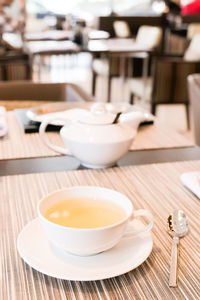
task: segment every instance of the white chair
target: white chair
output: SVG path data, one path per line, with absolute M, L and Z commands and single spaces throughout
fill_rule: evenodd
M 139 98 L 144 99 L 144 97 L 147 102 L 151 100 L 152 91 L 153 87 L 153 77 L 148 77 L 145 81 L 143 78 L 139 77 L 140 78 L 134 78 L 128 79 L 128 83 L 129 89 L 131 93 Z M 200 50 L 199 52 L 200 46 L 200 34 L 194 36 L 184 54 L 183 59 L 183 60 L 187 62 L 192 61 L 190 62 L 200 61 Z M 131 102 L 133 102 L 133 98 L 131 96 Z M 144 96 L 144 92 L 145 90 L 145 94 Z M 170 58 L 173 59 L 173 57 Z
M 195 34 L 192 39 L 190 43 L 188 48 L 186 50 L 184 56 L 184 60 L 189 61 L 199 61 L 200 59 L 200 32 L 199 34 Z
M 162 39 L 162 30 L 160 27 L 143 25 L 139 29 L 136 38 L 136 42 L 137 44 L 147 48 L 151 48 L 154 49 L 158 47 L 159 47 L 160 44 Z
M 92 94 L 95 95 L 96 81 L 96 79 L 97 75 L 104 76 L 108 77 L 108 94 L 107 98 L 108 102 L 110 101 L 111 91 L 111 83 L 112 77 L 117 77 L 121 74 L 119 74 L 120 65 L 119 58 L 117 57 L 111 57 L 110 60 L 106 59 L 107 58 L 102 59 L 100 58 L 94 59 L 92 65 L 93 75 L 92 90 Z M 154 51 L 160 47 L 162 39 L 162 30 L 160 27 L 143 25 L 139 29 L 136 36 L 135 43 L 139 45 L 142 48 Z M 123 72 L 127 75 L 127 72 Z
M 196 34 L 200 34 L 200 23 L 191 23 L 188 25 L 187 32 L 187 38 L 188 40 L 192 40 L 192 39 Z
M 125 21 L 116 21 L 113 23 L 114 33 L 115 31 L 115 36 L 119 38 L 129 38 L 131 35 L 131 31 L 129 26 L 127 22 Z
M 141 77 L 128 79 L 128 84 L 131 95 L 130 99 L 130 103 L 133 104 L 134 100 L 134 96 L 150 103 L 152 113 L 155 115 L 156 105 L 161 104 L 186 104 L 186 109 L 187 115 L 188 127 L 189 129 L 189 115 L 187 85 L 187 76 L 191 74 L 200 72 L 200 34 L 194 36 L 192 40 L 183 57 L 178 56 L 171 56 L 155 57 L 154 60 L 151 76 L 145 80 Z
M 200 124 L 199 120 L 200 112 L 200 74 L 193 74 L 189 76 L 188 77 L 188 84 L 189 96 L 191 107 L 191 111 L 193 119 L 193 128 L 195 140 L 195 142 L 199 147 L 200 145 Z

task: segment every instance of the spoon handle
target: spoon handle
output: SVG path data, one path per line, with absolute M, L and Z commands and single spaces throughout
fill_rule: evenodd
M 169 284 L 170 287 L 176 287 L 177 285 L 177 275 L 178 257 L 178 247 L 179 239 L 178 237 L 174 237 L 172 241 L 171 257 L 170 266 Z

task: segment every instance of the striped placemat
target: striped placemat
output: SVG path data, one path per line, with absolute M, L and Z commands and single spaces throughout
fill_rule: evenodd
M 21 158 L 44 157 L 57 156 L 61 154 L 59 154 L 48 148 L 44 145 L 38 133 L 24 134 L 24 133 L 13 112 L 8 112 L 8 134 L 4 137 L 0 139 L 0 159 L 14 159 Z M 137 135 L 130 149 L 131 151 L 138 150 L 157 149 L 174 148 L 189 147 L 194 146 L 194 143 L 180 134 L 171 129 L 156 124 L 154 125 L 149 125 L 140 127 Z M 53 132 L 49 132 L 48 135 L 50 141 L 58 145 L 63 146 L 62 141 L 58 133 Z
M 173 129 L 174 128 L 169 128 L 158 123 L 155 123 L 155 125 L 148 125 L 139 127 L 139 130 L 137 135 L 131 146 L 130 151 L 139 150 L 161 149 L 164 149 L 174 148 L 189 147 L 194 146 L 194 142 L 190 140 L 184 136 Z
M 0 299 L 4 300 L 11 299 L 29 300 L 48 299 L 56 300 L 67 299 L 144 299 L 199 299 L 200 291 L 199 277 L 200 263 L 199 255 L 200 217 L 200 204 L 198 199 L 183 186 L 180 180 L 180 174 L 184 172 L 200 170 L 200 161 L 148 165 L 136 167 L 132 166 L 99 170 L 84 170 L 55 173 L 46 173 L 1 177 L 0 184 L 1 195 L 0 218 L 1 243 L 0 252 Z M 36 207 L 37 202 L 46 194 L 56 189 L 76 185 L 93 185 L 102 186 L 114 189 L 127 195 L 132 201 L 135 209 L 142 208 L 150 210 L 155 220 L 153 231 L 154 246 L 152 252 L 146 261 L 139 267 L 123 275 L 114 278 L 93 282 L 77 282 L 58 280 L 39 273 L 24 263 L 18 254 L 16 246 L 17 236 L 25 224 L 37 216 Z M 169 288 L 168 283 L 171 245 L 172 239 L 166 231 L 166 224 L 167 216 L 175 209 L 183 209 L 188 216 L 190 229 L 189 234 L 180 240 L 179 275 L 178 288 Z

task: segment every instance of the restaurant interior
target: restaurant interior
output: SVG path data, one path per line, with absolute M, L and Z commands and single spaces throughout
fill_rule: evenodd
M 199 299 L 200 291 L 199 273 L 200 265 L 199 253 L 200 219 L 200 53 L 200 0 L 56 0 L 0 0 L 0 209 L 0 229 L 2 240 L 0 248 L 0 300 L 73 299 L 120 299 Z

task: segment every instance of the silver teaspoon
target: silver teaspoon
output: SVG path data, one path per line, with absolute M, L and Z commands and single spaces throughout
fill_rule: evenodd
M 173 236 L 171 254 L 170 268 L 169 285 L 171 287 L 176 287 L 177 285 L 177 275 L 178 255 L 178 248 L 179 238 L 180 238 L 186 235 L 188 231 L 188 221 L 187 217 L 182 210 L 177 210 L 168 216 L 168 231 L 171 236 Z

